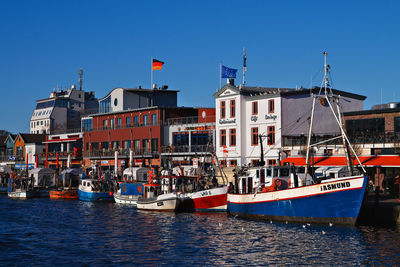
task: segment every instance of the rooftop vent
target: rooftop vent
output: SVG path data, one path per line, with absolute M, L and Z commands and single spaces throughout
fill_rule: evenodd
M 157 84 L 152 84 L 152 89 L 157 89 Z
M 167 90 L 168 88 L 168 86 L 166 85 L 164 85 L 160 88 L 163 90 Z

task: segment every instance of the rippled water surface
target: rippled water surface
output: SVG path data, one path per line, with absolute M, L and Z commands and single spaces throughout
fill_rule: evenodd
M 114 203 L 88 203 L 84 202 L 42 199 L 22 200 L 11 200 L 4 196 L 0 196 L 0 262 L 1 266 L 16 265 L 24 266 L 43 265 L 49 266 L 64 265 L 169 265 L 202 265 L 299 265 L 303 264 L 328 265 L 400 265 L 400 228 L 348 227 L 292 224 L 244 220 L 231 217 L 223 213 L 170 213 L 142 212 L 128 206 L 120 206 Z

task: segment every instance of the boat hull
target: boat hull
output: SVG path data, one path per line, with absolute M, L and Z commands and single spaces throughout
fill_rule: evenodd
M 83 201 L 92 202 L 96 202 L 101 201 L 105 202 L 107 201 L 111 202 L 115 199 L 114 198 L 109 192 L 87 192 L 80 190 L 78 190 L 78 199 Z
M 345 224 L 355 225 L 363 200 L 367 181 L 367 177 L 359 176 L 327 182 L 319 184 L 277 191 L 253 194 L 228 194 L 228 211 L 231 215 L 249 218 L 281 221 L 304 222 Z
M 76 189 L 65 189 L 63 190 L 51 190 L 49 193 L 51 199 L 78 199 L 78 190 Z
M 142 200 L 140 198 L 137 202 L 137 209 L 141 210 L 156 211 L 176 211 L 179 205 L 179 200 L 177 196 L 174 196 L 170 197 L 161 197 L 163 198 L 158 197 L 157 199 L 146 199 Z
M 32 191 L 12 191 L 7 193 L 9 198 L 18 199 L 25 199 L 32 198 L 36 196 L 36 192 Z
M 221 211 L 223 212 L 227 210 L 227 193 L 228 189 L 227 185 L 222 187 L 204 190 L 199 191 L 185 194 L 183 205 L 186 209 L 192 209 L 196 211 L 207 211 L 216 212 Z
M 137 201 L 139 197 L 139 195 L 122 195 L 118 193 L 115 193 L 114 195 L 114 199 L 116 203 L 120 204 L 137 205 Z

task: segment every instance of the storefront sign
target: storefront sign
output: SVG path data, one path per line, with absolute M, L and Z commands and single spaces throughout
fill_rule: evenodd
M 277 116 L 278 115 L 265 115 L 265 119 L 268 120 L 266 119 L 271 119 L 276 120 Z
M 236 121 L 236 119 L 223 119 L 225 120 L 221 119 L 219 121 L 220 124 L 224 124 L 235 123 Z

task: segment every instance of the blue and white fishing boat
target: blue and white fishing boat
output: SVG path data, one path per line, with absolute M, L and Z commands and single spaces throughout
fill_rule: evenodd
M 136 206 L 138 198 L 143 195 L 144 189 L 143 183 L 139 182 L 121 182 L 119 188 L 114 194 L 114 199 L 116 203 L 121 204 L 125 204 L 134 205 Z
M 112 181 L 108 180 L 88 179 L 81 179 L 80 182 L 78 192 L 78 198 L 79 200 L 92 202 L 99 201 L 112 201 L 114 200 L 113 195 L 113 185 Z
M 132 166 L 124 170 L 122 178 L 123 182 L 118 182 L 118 190 L 114 194 L 114 199 L 116 203 L 121 204 L 135 205 L 136 206 L 138 198 L 143 195 L 144 191 L 144 187 L 143 185 L 149 181 L 149 176 L 153 175 L 153 171 L 149 168 L 145 167 L 132 167 Z M 133 155 L 130 161 L 131 163 L 133 160 Z
M 339 96 L 334 96 L 331 90 L 327 88 L 328 84 L 327 73 L 329 67 L 326 63 L 326 55 L 324 51 L 325 61 L 324 89 L 321 85 L 321 92 L 317 95 L 313 95 L 313 104 L 307 145 L 306 166 L 303 175 L 297 174 L 294 166 L 272 166 L 266 167 L 262 166 L 249 169 L 241 175 L 237 175 L 235 189 L 228 193 L 227 202 L 228 212 L 235 216 L 271 220 L 302 222 L 331 223 L 355 225 L 363 201 L 367 182 L 365 170 L 348 140 L 342 125 L 340 111 L 337 100 Z M 350 154 L 347 149 L 346 155 L 349 163 L 347 172 L 341 172 L 341 177 L 324 177 L 312 178 L 309 174 L 310 148 L 324 142 L 311 144 L 312 129 L 315 107 L 317 99 L 327 104 L 332 112 L 342 134 L 335 138 L 342 138 L 345 150 L 349 147 L 357 159 L 363 173 L 351 166 Z M 332 106 L 336 105 L 336 112 Z M 263 162 L 263 154 L 260 161 Z

